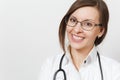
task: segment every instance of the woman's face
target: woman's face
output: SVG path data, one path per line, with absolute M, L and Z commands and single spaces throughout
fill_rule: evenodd
M 67 30 L 67 35 L 69 42 L 69 43 L 71 47 L 72 48 L 78 50 L 84 49 L 91 48 L 94 46 L 94 42 L 96 38 L 97 37 L 101 37 L 104 31 L 102 30 L 101 32 L 101 28 L 99 26 L 95 26 L 92 30 L 86 30 L 82 28 L 81 27 L 81 23 L 78 23 L 73 27 L 67 25 L 66 32 Z M 80 22 L 87 21 L 91 21 L 97 24 L 99 24 L 99 13 L 97 9 L 93 7 L 83 7 L 78 9 L 74 12 L 73 12 L 69 18 L 70 20 L 74 22 L 74 20 L 76 20 Z M 90 25 L 89 23 L 86 25 Z

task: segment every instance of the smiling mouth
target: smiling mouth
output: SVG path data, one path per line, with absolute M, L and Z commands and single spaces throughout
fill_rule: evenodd
M 72 34 L 72 40 L 75 42 L 80 42 L 84 40 L 85 38 L 86 37 L 75 35 L 76 34 Z

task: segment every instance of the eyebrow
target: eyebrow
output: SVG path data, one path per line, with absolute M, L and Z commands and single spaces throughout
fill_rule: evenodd
M 86 19 L 82 21 L 90 21 L 94 22 L 94 20 L 90 19 Z
M 86 19 L 81 21 L 90 21 L 94 22 L 94 20 L 90 19 Z M 76 17 L 72 15 L 69 17 L 73 17 L 73 18 L 77 19 L 77 22 L 78 20 L 77 17 Z

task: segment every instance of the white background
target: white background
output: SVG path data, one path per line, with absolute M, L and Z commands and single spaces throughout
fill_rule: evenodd
M 42 63 L 47 57 L 61 52 L 58 40 L 58 32 L 59 24 L 62 18 L 65 14 L 69 8 L 70 6 L 75 0 L 46 0 L 0 0 L 0 80 L 36 80 L 39 75 L 39 73 L 40 67 Z M 120 1 L 118 0 L 106 0 L 107 3 L 110 11 L 110 15 L 109 28 L 107 36 L 103 43 L 101 44 L 99 48 L 100 52 L 104 55 L 112 58 L 116 60 L 120 61 L 120 10 L 119 11 L 120 4 L 119 6 Z

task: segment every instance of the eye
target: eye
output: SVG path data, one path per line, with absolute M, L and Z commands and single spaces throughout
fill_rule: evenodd
M 92 27 L 93 25 L 93 23 L 88 21 L 86 21 L 84 22 L 83 23 L 84 26 Z
M 77 23 L 77 19 L 72 17 L 68 19 L 70 20 L 69 21 L 73 23 Z

